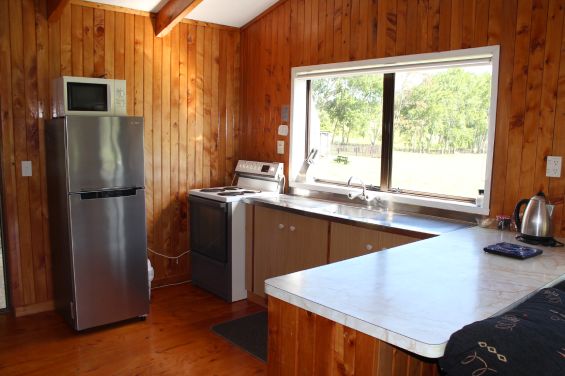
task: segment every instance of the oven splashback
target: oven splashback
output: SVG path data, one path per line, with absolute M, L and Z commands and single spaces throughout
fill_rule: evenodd
M 259 191 L 266 192 L 279 192 L 281 185 L 281 181 L 279 180 L 273 181 L 275 180 L 264 180 L 256 178 L 252 178 L 244 176 L 238 176 L 237 182 L 237 186 L 246 189 Z

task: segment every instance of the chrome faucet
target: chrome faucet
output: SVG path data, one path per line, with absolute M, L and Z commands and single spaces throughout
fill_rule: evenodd
M 360 197 L 360 199 L 366 201 L 370 201 L 370 199 L 366 192 L 366 185 L 363 180 L 357 177 L 353 176 L 352 176 L 348 179 L 347 186 L 350 187 L 351 185 L 352 180 L 356 179 L 357 180 L 361 183 L 362 187 L 362 193 Z M 348 194 L 348 198 L 352 200 L 360 195 L 353 192 L 349 192 Z

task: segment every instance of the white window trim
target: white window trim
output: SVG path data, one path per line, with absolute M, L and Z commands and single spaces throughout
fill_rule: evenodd
M 289 169 L 289 187 L 334 193 L 345 195 L 353 189 L 330 184 L 311 182 L 304 183 L 295 181 L 302 164 L 306 156 L 306 81 L 315 77 L 331 76 L 338 72 L 357 74 L 370 71 L 383 73 L 405 69 L 412 69 L 412 63 L 441 65 L 441 62 L 450 62 L 464 60 L 492 59 L 491 99 L 489 117 L 487 153 L 487 163 L 485 177 L 485 191 L 483 207 L 478 207 L 468 203 L 450 200 L 385 192 L 374 192 L 380 197 L 386 200 L 419 206 L 444 209 L 489 216 L 490 212 L 492 174 L 498 89 L 500 45 L 442 52 L 400 56 L 377 59 L 298 67 L 291 68 L 291 113 Z

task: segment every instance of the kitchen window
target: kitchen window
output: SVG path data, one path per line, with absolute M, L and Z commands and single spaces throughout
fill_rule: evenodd
M 308 174 L 309 180 L 299 183 L 291 180 L 291 186 L 345 194 L 349 177 L 354 176 L 388 199 L 425 206 L 437 207 L 480 214 L 488 214 L 494 137 L 499 46 L 472 49 L 305 67 L 293 68 L 291 162 L 291 177 L 296 175 L 307 152 L 313 148 L 318 149 L 318 155 Z M 479 190 L 484 191 L 484 207 L 477 207 L 474 202 Z

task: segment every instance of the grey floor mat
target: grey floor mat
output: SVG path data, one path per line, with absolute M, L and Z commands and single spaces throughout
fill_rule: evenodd
M 212 326 L 213 331 L 239 347 L 265 362 L 267 361 L 267 335 L 268 331 L 267 322 L 267 312 L 261 312 L 254 314 L 237 319 Z

